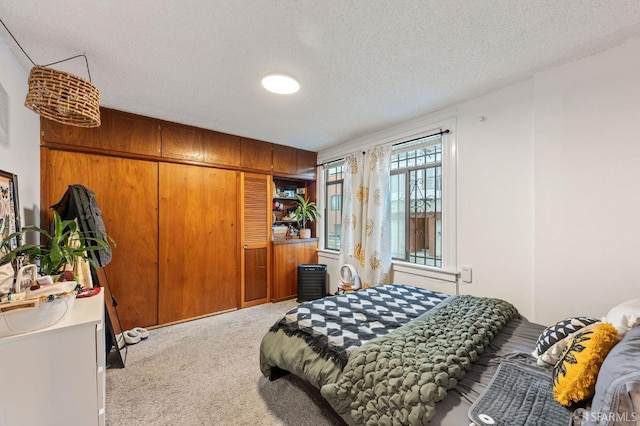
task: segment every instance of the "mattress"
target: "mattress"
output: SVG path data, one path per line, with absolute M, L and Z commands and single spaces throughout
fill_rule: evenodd
M 261 346 L 260 361 L 262 372 L 273 380 L 281 374 L 292 373 L 317 389 L 321 389 L 339 414 L 350 424 L 370 423 L 378 418 L 378 414 L 364 418 L 353 409 L 360 404 L 378 404 L 378 411 L 384 412 L 380 399 L 366 402 L 351 400 L 351 408 L 341 407 L 343 390 L 335 388 L 333 402 L 326 391 L 334 388 L 350 374 L 348 362 L 353 363 L 354 354 L 361 357 L 365 348 L 378 345 L 399 332 L 406 334 L 406 329 L 416 328 L 416 324 L 439 313 L 448 321 L 448 316 L 454 316 L 452 323 L 457 323 L 454 303 L 475 299 L 485 299 L 466 296 L 449 297 L 443 294 L 396 284 L 345 295 L 325 298 L 319 301 L 307 302 L 287 314 L 266 334 Z M 478 344 L 457 354 L 471 352 L 467 360 L 458 362 L 457 371 L 451 374 L 447 385 L 440 385 L 434 417 L 432 409 L 427 416 L 410 408 L 404 410 L 404 420 L 412 416 L 411 424 L 425 424 L 429 419 L 431 424 L 469 424 L 468 410 L 490 381 L 501 360 L 516 360 L 535 365 L 535 361 L 530 354 L 543 327 L 521 318 L 509 304 L 493 298 L 490 303 L 507 306 L 508 315 L 498 314 L 499 321 L 483 319 L 489 327 L 479 326 L 483 334 L 474 337 L 473 341 Z M 337 326 L 331 322 L 338 317 L 347 323 Z M 465 327 L 456 332 L 447 334 L 466 334 Z M 466 324 L 474 324 L 475 319 L 465 318 Z M 395 406 L 395 421 L 401 415 Z M 431 319 L 431 327 L 442 320 Z M 453 314 L 444 310 L 453 308 Z

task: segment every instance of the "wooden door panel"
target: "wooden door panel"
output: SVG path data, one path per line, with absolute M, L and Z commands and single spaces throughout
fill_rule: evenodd
M 267 142 L 245 138 L 241 138 L 240 142 L 241 144 L 241 169 L 253 170 L 261 172 L 271 173 L 272 169 L 272 144 Z
M 270 286 L 271 278 L 270 273 L 271 255 L 269 249 L 271 218 L 270 204 L 268 198 L 271 182 L 270 176 L 254 174 L 242 173 L 242 207 L 241 215 L 242 221 L 241 244 L 243 249 L 242 262 L 241 295 L 241 306 L 246 307 L 268 302 L 270 295 Z
M 91 128 L 86 128 L 75 126 L 67 125 L 60 123 L 41 117 L 40 122 L 41 132 L 43 139 L 50 142 L 81 146 L 93 148 L 101 148 L 104 130 L 102 126 Z M 104 122 L 104 120 L 101 116 L 101 121 Z
M 211 131 L 205 131 L 203 136 L 204 138 L 204 162 L 212 164 L 236 168 L 240 168 L 240 137 L 232 135 Z
M 148 156 L 158 156 L 160 152 L 160 126 L 158 121 L 151 118 L 146 117 L 101 107 L 101 126 L 94 128 L 81 128 L 58 123 L 42 118 L 41 121 L 42 139 L 44 143 L 50 142 L 78 146 L 93 151 L 97 150 L 104 151 L 137 154 Z
M 316 170 L 317 154 L 318 153 L 304 150 L 297 150 L 297 174 L 305 177 L 311 179 L 316 179 Z
M 163 324 L 236 308 L 237 272 L 237 236 L 236 231 L 237 209 L 237 172 L 210 168 L 177 164 L 160 163 L 160 206 L 159 227 L 160 231 L 159 300 L 159 322 Z
M 104 268 L 111 292 L 118 303 L 117 311 L 124 331 L 137 326 L 144 327 L 158 325 L 157 310 L 157 258 L 158 246 L 157 163 L 153 162 L 43 149 L 48 152 L 43 156 L 46 180 L 43 184 L 43 209 L 57 203 L 71 184 L 81 184 L 93 191 L 103 215 L 106 231 L 116 242 L 111 263 Z
M 204 157 L 203 148 L 202 130 L 183 125 L 164 123 L 161 130 L 162 140 L 162 157 L 195 161 L 202 161 Z
M 267 298 L 267 290 L 268 286 L 267 277 L 267 248 L 257 248 L 253 249 L 245 249 L 245 302 L 252 302 L 261 299 Z
M 105 120 L 102 126 L 104 126 L 106 131 L 105 138 L 102 142 L 103 149 L 150 156 L 159 156 L 161 147 L 161 138 L 160 125 L 158 121 L 151 118 L 123 112 L 102 110 L 102 115 Z
M 275 175 L 286 174 L 284 175 L 296 174 L 297 170 L 297 149 L 292 147 L 274 144 L 272 150 L 273 160 L 272 158 L 273 168 L 273 174 Z

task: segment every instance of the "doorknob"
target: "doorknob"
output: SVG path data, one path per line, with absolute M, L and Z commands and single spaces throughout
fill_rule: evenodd
M 243 246 L 244 249 L 248 249 L 248 246 L 246 245 Z

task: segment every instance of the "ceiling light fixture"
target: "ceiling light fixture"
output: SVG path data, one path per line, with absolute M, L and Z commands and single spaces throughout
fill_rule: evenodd
M 265 75 L 262 79 L 262 84 L 265 89 L 273 93 L 280 94 L 291 94 L 295 93 L 299 90 L 300 86 L 299 82 L 292 77 L 288 76 L 284 74 L 275 73 Z
M 86 128 L 97 127 L 101 125 L 100 112 L 100 97 L 99 90 L 92 84 L 87 57 L 83 54 L 78 55 L 42 66 L 37 65 L 29 56 L 3 22 L 0 20 L 2 24 L 24 54 L 34 66 L 31 70 L 28 80 L 28 91 L 24 105 L 45 118 L 64 124 Z M 88 81 L 72 74 L 52 69 L 47 66 L 74 59 L 79 57 L 84 57 L 89 77 Z

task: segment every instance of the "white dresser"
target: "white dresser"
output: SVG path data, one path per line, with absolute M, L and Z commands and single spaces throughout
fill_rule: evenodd
M 0 338 L 0 426 L 84 426 L 105 424 L 105 356 L 104 325 L 104 296 L 101 292 L 95 296 L 75 300 L 71 314 L 54 326 L 34 332 L 8 337 Z

